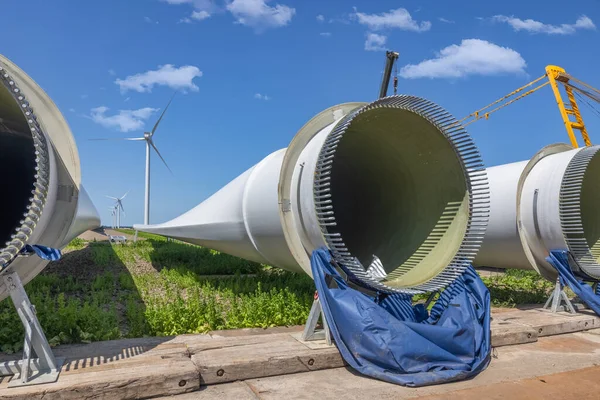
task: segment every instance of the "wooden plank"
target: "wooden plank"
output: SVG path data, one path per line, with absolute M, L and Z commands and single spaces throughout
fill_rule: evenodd
M 518 324 L 530 327 L 536 331 L 539 337 L 576 332 L 600 327 L 600 320 L 597 316 L 584 312 L 578 313 L 574 315 L 562 312 L 560 314 L 538 309 L 524 311 L 505 313 L 498 317 L 503 320 L 514 324 Z
M 96 400 L 111 399 L 134 399 L 179 394 L 200 389 L 199 373 L 189 358 L 169 359 L 148 356 L 140 358 L 141 363 L 137 364 L 117 362 L 81 369 L 74 369 L 62 372 L 58 381 L 50 384 L 13 388 L 7 389 L 8 379 L 0 385 L 1 398 L 13 400 L 81 400 L 92 399 Z
M 289 374 L 321 369 L 340 367 L 344 364 L 336 347 L 326 349 L 316 350 L 310 349 L 296 340 L 290 335 L 286 333 L 286 337 L 281 337 L 277 340 L 247 345 L 232 346 L 206 350 L 193 353 L 191 358 L 198 368 L 201 375 L 201 383 L 207 385 L 261 377 Z
M 191 355 L 201 351 L 224 349 L 231 347 L 245 346 L 249 345 L 283 341 L 291 341 L 291 335 L 288 333 L 273 333 L 275 334 L 263 335 L 236 336 L 228 337 L 197 335 L 188 338 L 185 342 Z
M 199 390 L 201 384 L 206 385 L 316 370 L 343 367 L 344 363 L 336 347 L 325 346 L 324 341 L 304 342 L 298 340 L 297 328 L 273 330 L 269 333 L 249 330 L 227 334 L 221 332 L 205 335 L 182 335 L 178 337 L 130 339 L 95 343 L 87 345 L 61 346 L 55 349 L 56 355 L 66 357 L 67 361 L 58 382 L 46 385 L 6 389 L 8 378 L 0 383 L 0 398 L 13 399 L 123 399 L 165 396 Z M 520 310 L 494 314 L 492 322 L 492 345 L 496 347 L 533 342 L 540 336 L 600 328 L 600 318 L 582 312 L 574 316 L 564 313 L 555 314 L 538 310 Z
M 492 328 L 491 343 L 493 347 L 497 347 L 522 344 L 534 342 L 538 340 L 538 335 L 535 329 L 523 325 L 504 322 L 496 323 L 492 322 Z
M 53 348 L 53 351 L 56 357 L 64 357 L 68 360 L 72 360 L 97 359 L 103 362 L 110 362 L 137 357 L 142 355 L 159 354 L 187 354 L 187 348 L 185 343 L 178 343 L 174 342 L 172 337 L 152 337 L 148 338 L 128 339 L 95 342 L 88 344 L 64 345 Z M 11 360 L 19 357 L 14 355 L 0 354 L 0 362 Z
M 245 382 L 232 382 L 218 385 L 213 385 L 205 387 L 199 391 L 173 396 L 156 398 L 153 400 L 227 400 L 231 399 L 240 400 L 257 400 L 261 398 L 253 392 L 251 387 Z
M 249 343 L 246 338 L 233 338 L 221 339 L 195 347 L 192 353 L 192 359 L 201 372 L 203 384 L 212 384 L 279 375 L 289 374 L 324 368 L 335 368 L 345 365 L 336 348 L 324 345 L 323 341 L 309 342 L 298 341 L 297 334 L 289 335 L 306 348 L 293 344 L 286 335 L 272 335 L 272 340 L 265 340 L 265 337 L 255 338 Z M 528 321 L 532 324 L 532 317 L 538 315 L 521 311 L 516 319 L 509 313 L 502 313 L 511 323 L 497 316 L 492 323 L 492 345 L 495 347 L 536 342 L 539 335 L 537 329 L 521 322 Z M 564 329 L 565 316 L 543 315 L 539 317 L 546 322 L 545 332 Z M 567 319 L 567 321 L 583 321 L 579 330 L 583 329 L 588 316 L 583 316 L 578 319 Z
M 291 333 L 302 332 L 304 328 L 304 325 L 295 325 L 291 326 L 286 326 L 263 328 L 244 328 L 240 329 L 218 330 L 209 332 L 210 335 L 214 337 L 229 337 L 238 336 L 261 335 L 265 335 L 279 333 Z

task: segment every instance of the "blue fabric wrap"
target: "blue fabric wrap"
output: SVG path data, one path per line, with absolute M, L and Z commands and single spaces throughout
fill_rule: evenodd
M 331 263 L 331 255 L 325 247 L 313 251 L 311 258 L 312 271 L 324 314 L 330 328 L 332 336 L 343 358 L 352 368 L 365 375 L 392 383 L 414 387 L 444 383 L 470 378 L 482 371 L 489 365 L 491 352 L 490 309 L 490 296 L 488 290 L 472 267 L 444 290 L 428 316 L 424 307 L 413 308 L 411 295 L 391 294 L 378 303 L 375 299 L 349 287 Z M 326 282 L 327 274 L 336 280 L 337 287 L 331 289 Z
M 58 249 L 48 247 L 39 245 L 32 245 L 26 244 L 21 251 L 22 253 L 29 254 L 35 253 L 39 257 L 44 260 L 55 261 L 61 258 L 61 251 Z
M 576 278 L 569 265 L 569 253 L 565 250 L 553 250 L 546 259 L 558 272 L 561 285 L 567 286 L 589 307 L 597 314 L 600 315 L 600 297 L 595 293 L 591 286 Z

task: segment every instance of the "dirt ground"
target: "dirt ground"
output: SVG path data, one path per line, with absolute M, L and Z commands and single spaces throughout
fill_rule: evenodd
M 85 232 L 78 237 L 80 238 L 87 241 L 103 241 L 108 240 L 108 237 L 104 230 L 105 229 L 101 227 L 94 230 L 90 230 Z
M 135 236 L 128 234 L 124 233 L 108 228 L 101 227 L 94 230 L 86 231 L 78 237 L 87 241 L 108 241 L 108 235 L 113 235 L 125 236 L 129 240 L 133 240 Z M 138 240 L 142 240 L 145 238 L 138 238 Z

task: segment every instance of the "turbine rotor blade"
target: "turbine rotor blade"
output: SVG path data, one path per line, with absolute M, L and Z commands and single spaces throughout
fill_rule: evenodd
M 164 164 L 171 173 L 172 174 L 173 174 L 172 170 L 170 168 L 167 164 L 166 162 L 155 145 L 152 140 L 149 140 L 150 145 L 151 145 L 156 152 L 157 154 L 163 162 Z
M 144 138 L 94 138 L 90 139 L 87 139 L 92 141 L 109 140 L 122 140 L 137 141 L 141 141 L 146 139 Z
M 129 192 L 131 190 L 129 190 L 119 199 L 121 200 L 125 198 Z
M 116 200 L 118 200 L 118 198 L 110 196 L 105 195 L 105 197 Z
M 151 132 L 150 131 L 150 136 L 154 135 L 155 132 L 164 115 L 169 107 L 176 93 L 177 92 L 175 92 L 169 101 L 167 105 L 160 116 L 153 128 Z

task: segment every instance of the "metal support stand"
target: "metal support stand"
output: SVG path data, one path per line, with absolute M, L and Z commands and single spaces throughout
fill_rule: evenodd
M 320 340 L 325 339 L 328 345 L 332 344 L 330 331 L 325 317 L 323 313 L 317 291 L 315 293 L 313 304 L 305 325 L 305 328 L 301 336 L 301 340 L 308 341 Z M 317 329 L 317 325 L 320 317 L 322 317 L 323 329 Z
M 138 230 L 135 230 L 134 239 L 134 243 L 136 243 L 138 239 Z
M 12 301 L 23 324 L 25 331 L 25 335 L 22 361 L 12 361 L 0 363 L 0 376 L 15 375 L 7 387 L 14 387 L 55 382 L 57 380 L 65 358 L 55 358 L 36 315 L 35 308 L 31 303 L 25 291 L 18 274 L 10 271 L 2 276 L 10 295 Z M 32 358 L 32 352 L 39 358 Z
M 576 314 L 576 310 L 574 306 L 568 298 L 560 282 L 559 278 L 557 278 L 556 284 L 554 289 L 551 295 L 546 302 L 543 309 L 547 309 L 550 308 L 550 311 L 554 313 L 561 311 L 567 311 L 572 314 Z M 563 306 L 562 302 L 566 303 Z

